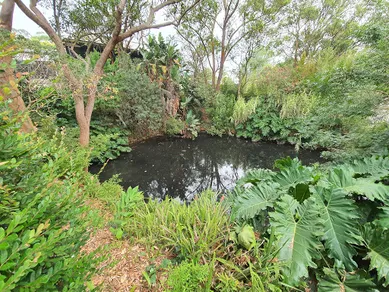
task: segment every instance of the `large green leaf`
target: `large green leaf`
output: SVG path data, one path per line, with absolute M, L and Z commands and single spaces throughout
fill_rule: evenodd
M 247 189 L 241 194 L 236 197 L 232 211 L 233 216 L 237 219 L 243 219 L 248 220 L 253 218 L 257 215 L 263 210 L 267 209 L 268 207 L 272 207 L 275 201 L 278 197 L 276 186 L 275 184 L 270 185 L 264 184 L 252 187 Z
M 376 183 L 370 179 L 365 178 L 361 178 L 355 179 L 353 176 L 353 170 L 349 168 L 344 167 L 333 169 L 329 174 L 326 182 L 328 186 L 334 187 L 341 188 L 350 193 L 354 193 L 366 196 L 369 200 L 373 201 L 377 199 L 381 201 L 388 201 L 389 197 L 389 186 L 384 185 L 380 183 Z
M 389 158 L 387 157 L 380 157 L 372 156 L 368 158 L 364 158 L 363 160 L 357 160 L 353 163 L 350 165 L 353 169 L 356 174 L 360 174 L 361 175 L 365 174 L 369 174 L 374 178 L 378 179 L 389 174 Z
M 302 183 L 307 183 L 313 181 L 313 178 L 311 173 L 309 169 L 302 167 L 298 167 L 300 168 L 292 168 L 284 169 L 278 173 L 274 176 L 274 181 L 287 190 L 291 187 L 295 187 L 297 184 Z
M 366 245 L 369 250 L 365 259 L 370 259 L 369 270 L 377 269 L 377 274 L 379 279 L 384 279 L 384 286 L 388 286 L 389 284 L 389 231 L 385 231 L 371 224 L 370 225 L 365 226 L 364 233 L 364 238 Z
M 312 197 L 306 200 L 301 204 L 290 196 L 285 194 L 276 204 L 275 211 L 270 214 L 270 222 L 275 234 L 279 238 L 278 245 L 280 249 L 278 259 L 283 262 L 283 272 L 286 277 L 287 282 L 293 285 L 297 283 L 303 277 L 308 277 L 308 267 L 316 268 L 316 264 L 312 261 L 320 254 L 318 251 L 321 246 L 319 238 L 319 231 L 322 230 L 323 222 L 320 218 L 320 212 L 314 198 Z
M 307 199 L 311 196 L 310 188 L 309 185 L 300 183 L 295 186 L 290 188 L 288 193 L 293 197 L 300 203 Z
M 294 187 L 300 183 L 307 183 L 313 181 L 313 177 L 312 175 L 311 168 L 306 167 L 302 166 L 298 159 L 292 159 L 289 157 L 284 159 L 276 161 L 275 166 L 281 170 L 274 177 L 274 182 L 278 183 L 283 188 L 287 191 L 290 187 Z
M 259 183 L 266 182 L 270 181 L 275 174 L 273 171 L 266 169 L 253 169 L 246 172 L 244 177 L 238 180 L 236 183 L 237 186 L 241 186 L 247 183 L 251 183 L 251 184 L 255 185 Z
M 358 275 L 354 275 L 346 273 L 344 273 L 340 276 L 333 270 L 326 268 L 323 269 L 325 276 L 323 277 L 319 277 L 318 291 L 321 292 L 371 292 L 376 291 L 374 283 L 370 279 L 366 279 Z
M 384 229 L 389 229 L 389 206 L 384 206 L 380 208 L 381 210 L 379 214 L 378 213 L 378 218 L 376 221 L 378 225 Z
M 357 252 L 351 244 L 357 244 L 360 242 L 356 239 L 359 235 L 358 226 L 358 210 L 353 200 L 347 198 L 347 193 L 341 189 L 326 189 L 321 187 L 317 187 L 313 189 L 314 196 L 317 198 L 317 203 L 320 205 L 321 215 L 324 220 L 324 234 L 325 246 L 328 251 L 330 257 L 340 261 L 343 263 L 347 270 L 351 271 L 357 267 L 357 263 L 353 260 L 353 257 Z

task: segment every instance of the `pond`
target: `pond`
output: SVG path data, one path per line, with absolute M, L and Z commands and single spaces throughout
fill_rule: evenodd
M 195 140 L 167 137 L 160 137 L 152 138 L 132 146 L 132 152 L 123 154 L 117 159 L 109 162 L 100 175 L 100 180 L 105 181 L 115 174 L 119 174 L 124 188 L 138 186 L 147 196 L 152 198 L 177 197 L 182 200 L 190 200 L 198 193 L 206 189 L 224 192 L 233 188 L 237 180 L 242 177 L 247 170 L 254 168 L 267 168 L 272 169 L 275 160 L 287 156 L 294 157 L 298 156 L 305 165 L 320 161 L 320 152 L 316 151 L 300 150 L 297 155 L 294 147 L 289 145 L 278 145 L 274 143 L 258 142 L 257 143 L 233 137 L 215 137 L 202 134 Z M 97 173 L 101 166 L 95 165 L 91 167 L 91 173 Z

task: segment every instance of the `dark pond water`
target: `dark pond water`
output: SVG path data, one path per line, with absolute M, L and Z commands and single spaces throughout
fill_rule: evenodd
M 148 196 L 154 198 L 164 198 L 167 194 L 171 197 L 178 197 L 182 200 L 190 200 L 196 194 L 206 189 L 225 191 L 234 187 L 236 181 L 244 175 L 245 171 L 254 168 L 272 168 L 275 160 L 287 156 L 294 157 L 298 156 L 305 165 L 320 161 L 320 153 L 316 151 L 301 150 L 297 155 L 292 145 L 279 145 L 272 143 L 256 143 L 232 137 L 214 137 L 206 135 L 200 135 L 196 140 L 162 137 L 153 138 L 141 143 L 132 146 L 132 152 L 123 154 L 117 159 L 109 162 L 100 176 L 101 181 L 107 180 L 115 174 L 119 174 L 124 188 L 138 186 Z M 91 167 L 91 172 L 95 173 L 99 172 L 99 166 L 95 165 Z

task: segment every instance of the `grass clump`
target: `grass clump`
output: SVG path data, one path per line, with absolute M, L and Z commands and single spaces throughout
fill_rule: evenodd
M 216 201 L 216 194 L 211 191 L 207 191 L 203 193 L 189 205 L 168 199 L 161 202 L 151 201 L 142 204 L 138 209 L 134 210 L 134 216 L 127 224 L 126 229 L 139 239 L 143 240 L 150 245 L 161 245 L 165 247 L 175 249 L 180 256 L 197 261 L 201 259 L 206 261 L 212 258 L 213 253 L 218 251 L 224 243 L 224 239 L 228 237 L 229 225 L 229 218 L 226 213 L 226 207 L 221 203 Z

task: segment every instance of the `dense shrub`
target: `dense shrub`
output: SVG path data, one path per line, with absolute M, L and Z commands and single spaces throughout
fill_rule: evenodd
M 167 119 L 166 124 L 166 133 L 170 136 L 179 135 L 183 133 L 185 127 L 185 123 L 179 119 L 177 119 L 170 117 L 172 118 Z
M 369 153 L 383 151 L 386 146 L 385 140 L 378 137 L 388 137 L 388 127 L 376 120 L 377 108 L 382 104 L 387 93 L 386 81 L 382 79 L 382 64 L 388 61 L 384 58 L 378 63 L 377 55 L 381 55 L 380 50 L 369 50 L 358 52 L 348 51 L 339 56 L 330 49 L 322 51 L 315 59 L 303 59 L 293 67 L 287 63 L 265 68 L 258 79 L 250 78 L 244 96 L 251 101 L 259 99 L 256 111 L 247 118 L 243 110 L 250 107 L 239 106 L 239 99 L 236 105 L 235 113 L 237 135 L 255 140 L 265 139 L 283 141 L 309 148 L 327 148 L 326 156 L 332 158 L 343 158 L 347 159 Z
M 88 153 L 69 151 L 54 136 L 52 141 L 39 138 L 35 134 L 27 135 L 19 133 L 19 126 L 2 101 L 0 107 L 0 267 L 0 291 L 26 290 L 33 291 L 50 291 L 54 290 L 73 291 L 80 291 L 85 290 L 84 286 L 94 271 L 96 261 L 92 254 L 88 256 L 80 253 L 81 248 L 89 237 L 88 224 L 88 209 L 85 205 L 82 193 L 82 185 L 85 174 L 84 169 L 88 164 Z
M 162 126 L 162 122 L 164 115 L 164 109 L 161 97 L 161 93 L 157 84 L 151 82 L 147 75 L 137 70 L 136 67 L 127 56 L 121 56 L 117 62 L 119 62 L 119 68 L 117 72 L 112 73 L 112 81 L 117 90 L 119 99 L 119 105 L 115 112 L 123 124 L 134 134 L 140 136 L 149 134 L 160 130 Z

